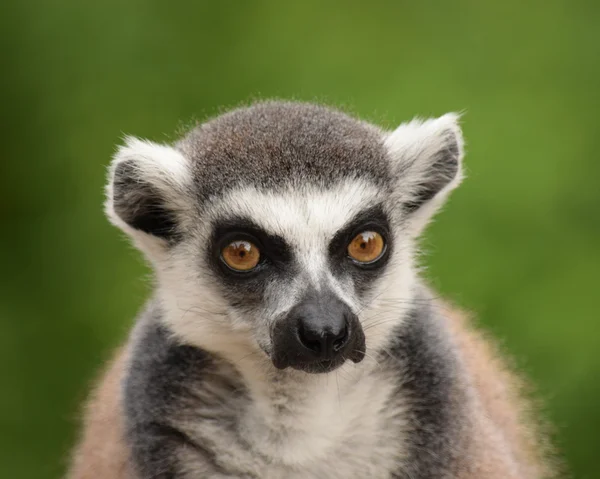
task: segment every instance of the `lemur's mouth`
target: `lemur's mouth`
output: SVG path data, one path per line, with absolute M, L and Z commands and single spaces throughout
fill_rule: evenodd
M 287 354 L 280 354 L 270 355 L 275 367 L 279 369 L 284 369 L 288 367 L 297 370 L 313 374 L 320 374 L 332 372 L 340 367 L 348 361 L 355 363 L 359 363 L 365 357 L 365 346 L 363 341 L 347 355 L 339 355 L 332 358 L 307 360 L 302 361 L 290 359 Z
M 317 361 L 310 363 L 300 364 L 290 366 L 294 369 L 302 371 L 313 374 L 320 374 L 332 372 L 344 364 L 347 360 L 340 358 L 336 359 L 332 359 Z
M 331 359 L 329 360 L 324 360 L 316 362 L 313 364 L 306 365 L 304 370 L 307 372 L 319 374 L 320 373 L 327 373 L 333 371 L 345 363 L 345 359 Z

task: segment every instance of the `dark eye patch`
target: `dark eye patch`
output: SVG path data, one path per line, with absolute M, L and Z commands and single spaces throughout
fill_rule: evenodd
M 383 238 L 386 244 L 386 252 L 391 248 L 391 237 L 388 217 L 381 204 L 373 207 L 363 211 L 354 217 L 345 227 L 338 231 L 329 244 L 329 253 L 331 258 L 335 260 L 339 260 L 347 257 L 347 246 L 359 233 L 366 231 L 374 231 L 380 234 Z M 382 256 L 381 260 L 385 259 Z
M 274 258 L 283 261 L 288 260 L 291 256 L 289 247 L 283 238 L 277 235 L 270 234 L 265 231 L 250 219 L 242 217 L 230 218 L 224 221 L 220 221 L 214 225 L 212 237 L 214 244 L 221 243 L 233 237 L 237 234 L 249 236 L 256 238 L 264 248 L 268 250 Z
M 207 263 L 213 272 L 217 274 L 220 280 L 223 294 L 234 308 L 248 311 L 261 302 L 267 287 L 272 281 L 285 281 L 294 271 L 291 249 L 284 239 L 277 235 L 273 235 L 266 232 L 250 219 L 243 217 L 235 217 L 217 222 L 213 225 L 209 248 L 207 248 Z M 248 272 L 239 272 L 233 270 L 225 264 L 221 257 L 222 249 L 235 240 L 243 240 L 250 241 L 258 247 L 261 255 L 258 265 L 252 270 Z
M 129 160 L 120 163 L 115 167 L 113 185 L 113 205 L 115 213 L 126 223 L 133 228 L 166 240 L 170 243 L 175 243 L 181 238 L 178 229 L 178 223 L 175 212 L 169 208 L 167 199 L 156 187 L 141 178 L 133 161 Z
M 369 291 L 372 284 L 383 272 L 393 248 L 393 241 L 388 216 L 385 212 L 382 205 L 377 205 L 356 215 L 346 226 L 336 233 L 329 245 L 330 266 L 335 274 L 339 276 L 350 276 L 355 286 L 357 294 L 362 297 Z M 359 234 L 365 231 L 374 231 L 380 234 L 385 242 L 385 252 L 376 262 L 359 265 L 348 256 L 347 248 L 349 243 Z
M 259 264 L 255 271 L 259 272 L 268 266 L 281 267 L 290 262 L 292 257 L 290 248 L 283 238 L 277 235 L 273 235 L 266 232 L 250 219 L 242 217 L 236 217 L 215 223 L 211 237 L 211 262 L 221 262 L 220 259 L 222 249 L 232 242 L 238 240 L 244 240 L 252 242 L 260 249 L 261 257 Z M 243 276 L 249 273 L 242 273 Z M 227 273 L 232 273 L 229 269 Z

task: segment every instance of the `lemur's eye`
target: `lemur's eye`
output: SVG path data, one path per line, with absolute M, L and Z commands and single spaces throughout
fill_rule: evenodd
M 349 244 L 347 250 L 350 257 L 354 260 L 360 263 L 372 263 L 380 258 L 383 254 L 385 250 L 385 243 L 383 237 L 378 233 L 374 231 L 365 231 L 358 234 Z
M 242 240 L 230 242 L 221 252 L 221 255 L 224 262 L 232 269 L 236 271 L 245 272 L 252 270 L 257 266 L 260 258 L 260 252 L 257 246 L 248 241 Z

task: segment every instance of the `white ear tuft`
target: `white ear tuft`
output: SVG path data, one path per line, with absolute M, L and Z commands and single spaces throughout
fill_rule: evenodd
M 151 242 L 152 238 L 164 243 L 175 240 L 179 232 L 179 218 L 181 211 L 190 205 L 184 200 L 191 181 L 191 172 L 189 162 L 181 153 L 172 147 L 138 139 L 133 137 L 127 137 L 124 145 L 119 148 L 111 163 L 106 191 L 107 195 L 105 206 L 106 212 L 111 222 L 133 237 L 138 244 Z
M 464 153 L 464 142 L 458 121 L 460 116 L 455 113 L 449 113 L 437 119 L 421 120 L 417 119 L 401 125 L 385 138 L 385 145 L 391 157 L 392 171 L 396 179 L 396 190 L 398 201 L 409 215 L 415 234 L 419 234 L 430 218 L 444 202 L 449 194 L 463 179 L 462 160 Z
M 125 145 L 121 146 L 114 157 L 112 168 L 114 169 L 120 162 L 134 160 L 143 177 L 153 182 L 168 184 L 174 186 L 178 185 L 182 187 L 186 185 L 190 178 L 189 167 L 189 162 L 181 153 L 170 146 L 158 144 L 147 140 L 142 140 L 132 136 L 125 137 Z

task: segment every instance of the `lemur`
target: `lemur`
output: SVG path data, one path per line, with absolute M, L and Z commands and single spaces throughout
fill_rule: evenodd
M 117 354 L 89 402 L 82 437 L 74 453 L 69 479 L 146 479 L 257 478 L 532 479 L 551 476 L 530 403 L 522 394 L 522 382 L 498 356 L 492 341 L 470 326 L 462 314 L 438 298 L 419 277 L 417 240 L 427 223 L 462 179 L 463 138 L 456 113 L 435 119 L 413 120 L 390 132 L 329 107 L 295 102 L 267 101 L 232 110 L 198 126 L 170 147 L 129 137 L 112 160 L 107 189 L 106 212 L 111 222 L 129 235 L 154 268 L 155 291 L 137 320 L 127 343 Z

